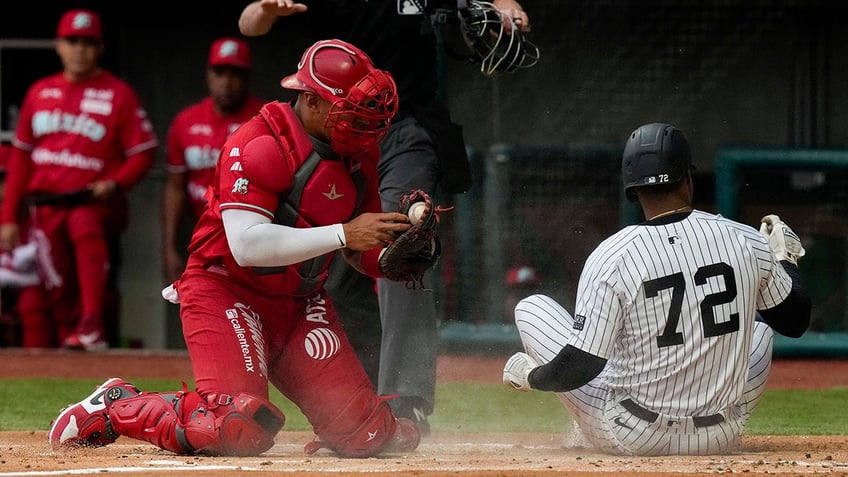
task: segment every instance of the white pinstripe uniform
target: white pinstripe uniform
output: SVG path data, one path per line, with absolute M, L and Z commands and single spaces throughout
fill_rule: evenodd
M 767 241 L 752 227 L 696 210 L 682 220 L 663 225 L 636 225 L 626 227 L 601 243 L 587 260 L 580 278 L 574 318 L 550 297 L 534 295 L 518 303 L 514 318 L 526 352 L 541 365 L 552 360 L 566 344 L 608 360 L 600 375 L 579 389 L 557 394 L 586 439 L 602 451 L 620 454 L 651 455 L 724 453 L 737 447 L 745 423 L 762 396 L 771 364 L 773 332 L 765 323 L 755 321 L 755 309 L 769 309 L 784 300 L 792 289 L 792 280 L 772 254 Z M 642 410 L 640 418 L 620 403 L 628 399 Z M 645 419 L 645 411 L 656 413 L 654 422 Z M 715 424 L 717 413 L 725 420 Z

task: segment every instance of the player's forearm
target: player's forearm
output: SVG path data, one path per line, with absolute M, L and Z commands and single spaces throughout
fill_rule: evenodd
M 564 392 L 579 388 L 586 384 L 600 374 L 606 364 L 606 360 L 578 349 L 570 345 L 566 345 L 551 362 L 537 367 L 528 375 L 528 382 L 532 388 L 545 391 Z
M 341 224 L 307 228 L 297 228 L 274 224 L 259 214 L 242 210 L 226 210 L 221 213 L 231 253 L 239 266 L 286 266 L 307 260 L 342 248 L 345 244 L 344 230 Z
M 184 190 L 178 189 L 177 185 L 167 182 L 163 196 L 162 219 L 162 244 L 163 250 L 176 247 L 179 226 L 182 216 L 182 212 L 185 208 L 187 201 L 187 195 Z
M 803 284 L 797 266 L 786 260 L 781 260 L 780 263 L 792 279 L 792 290 L 783 302 L 772 308 L 759 311 L 765 321 L 773 330 L 782 335 L 795 338 L 802 336 L 810 326 L 812 301 Z
M 278 17 L 274 14 L 263 9 L 260 1 L 255 1 L 245 7 L 238 21 L 239 31 L 246 36 L 259 36 L 268 33 L 276 21 Z

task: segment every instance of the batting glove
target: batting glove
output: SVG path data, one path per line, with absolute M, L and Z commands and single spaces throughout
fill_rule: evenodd
M 776 215 L 771 214 L 762 218 L 760 228 L 760 232 L 768 242 L 774 256 L 779 260 L 787 260 L 797 266 L 798 260 L 805 255 L 805 251 L 797 234 Z
M 537 365 L 533 359 L 527 353 L 519 352 L 512 355 L 504 366 L 503 375 L 503 383 L 508 386 L 516 390 L 526 392 L 532 389 L 528 381 L 528 377 L 530 373 Z

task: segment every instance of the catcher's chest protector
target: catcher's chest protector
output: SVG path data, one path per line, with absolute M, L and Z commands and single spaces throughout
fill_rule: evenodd
M 359 170 L 351 173 L 342 161 L 322 159 L 315 150 L 307 154 L 297 155 L 305 159 L 293 175 L 291 188 L 281 193 L 278 207 L 273 222 L 283 225 L 304 228 L 346 222 L 355 217 L 364 196 L 365 178 Z M 262 275 L 275 273 L 297 273 L 300 283 L 297 289 L 292 291 L 296 295 L 303 296 L 311 294 L 323 284 L 333 254 L 326 254 L 297 264 L 295 272 L 291 266 L 269 267 L 254 267 L 255 272 Z M 279 130 L 274 122 L 266 121 L 276 139 L 285 132 Z M 294 279 L 288 283 L 297 283 Z M 281 143 L 281 151 L 285 151 Z

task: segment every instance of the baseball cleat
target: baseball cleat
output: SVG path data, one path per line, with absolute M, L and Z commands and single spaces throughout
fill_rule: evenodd
M 67 337 L 63 343 L 63 347 L 69 349 L 83 350 L 91 352 L 98 351 L 102 351 L 108 349 L 108 344 L 105 339 L 103 332 L 99 330 L 88 333 L 75 333 Z
M 409 452 L 415 450 L 421 442 L 421 434 L 417 425 L 412 420 L 405 418 L 397 418 L 397 424 L 395 432 L 386 448 L 386 452 Z
M 140 391 L 131 384 L 120 378 L 111 378 L 95 389 L 93 393 L 81 401 L 63 409 L 58 416 L 51 424 L 47 437 L 53 449 L 85 447 L 101 447 L 112 443 L 119 437 L 112 429 L 106 408 L 106 399 L 113 401 L 129 394 L 138 395 Z

